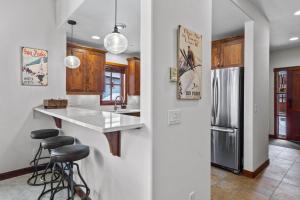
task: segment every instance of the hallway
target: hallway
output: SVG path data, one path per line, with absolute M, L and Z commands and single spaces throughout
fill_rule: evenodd
M 269 150 L 270 165 L 257 177 L 253 180 L 243 176 L 237 176 L 231 173 L 212 167 L 211 184 L 212 196 L 212 200 L 300 200 L 300 150 L 296 150 L 278 146 L 270 145 Z

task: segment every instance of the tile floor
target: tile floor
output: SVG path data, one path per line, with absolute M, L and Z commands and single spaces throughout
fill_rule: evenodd
M 211 182 L 212 196 L 212 200 L 300 200 L 300 150 L 295 150 L 277 146 L 269 145 L 269 156 L 271 163 L 267 169 L 262 172 L 259 176 L 254 179 L 247 178 L 242 176 L 237 176 L 229 172 L 218 169 L 213 167 L 212 170 Z M 0 182 L 0 200 L 35 200 L 42 189 L 41 187 L 31 187 L 26 184 L 26 181 L 30 175 L 23 176 L 3 181 Z M 65 200 L 62 197 L 63 194 L 58 194 L 56 200 Z
M 269 145 L 269 151 L 270 165 L 257 177 L 254 179 L 247 178 L 242 176 L 237 176 L 231 173 L 212 167 L 211 184 L 212 196 L 211 200 L 300 200 L 300 150 L 296 150 L 277 146 Z
M 27 179 L 31 176 L 29 175 L 25 175 L 19 177 L 6 180 L 2 181 L 0 181 L 0 200 L 36 200 L 38 197 L 43 188 L 41 187 L 43 186 L 31 186 L 27 185 Z M 64 191 L 57 193 L 56 197 L 55 195 L 55 200 L 64 200 L 68 199 L 66 197 L 67 193 Z M 49 195 L 47 195 L 41 200 L 49 200 Z M 74 200 L 78 200 L 80 199 L 77 195 Z

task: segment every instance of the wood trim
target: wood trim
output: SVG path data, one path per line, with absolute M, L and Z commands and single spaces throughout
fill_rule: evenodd
M 129 65 L 123 64 L 112 62 L 106 62 L 105 65 L 113 66 L 118 67 L 124 67 L 124 68 L 128 66 Z
M 136 60 L 140 60 L 140 58 L 136 57 L 130 57 L 132 58 L 127 58 L 127 61 Z
M 295 70 L 300 69 L 300 66 L 291 66 L 289 67 L 284 67 L 274 68 L 273 71 L 275 72 L 287 70 L 292 69 L 297 69 Z
M 115 132 L 109 133 L 104 133 L 109 143 L 111 154 L 112 152 L 112 155 L 116 156 L 121 157 L 121 132 L 119 131 Z
M 62 128 L 62 120 L 58 118 L 54 117 L 53 118 L 55 122 L 56 127 L 60 129 Z
M 277 139 L 277 136 L 273 134 L 269 134 L 269 138 L 276 139 Z
M 25 174 L 33 173 L 34 169 L 34 167 L 28 167 L 20 169 L 7 172 L 0 174 L 0 181 L 6 180 L 7 179 L 14 178 L 20 176 L 27 175 Z M 46 166 L 47 165 L 40 165 L 42 166 L 38 166 L 38 171 L 44 170 Z
M 107 52 L 108 51 L 97 49 L 98 48 L 94 48 L 82 45 L 76 43 L 72 43 L 68 42 L 67 45 L 67 47 L 76 48 L 83 49 L 85 50 L 97 52 L 102 54 L 106 54 Z
M 266 168 L 267 168 L 270 163 L 270 160 L 269 159 L 266 161 L 259 167 L 253 172 L 245 170 L 243 170 L 242 175 L 243 175 L 249 178 L 254 178 L 258 175 Z

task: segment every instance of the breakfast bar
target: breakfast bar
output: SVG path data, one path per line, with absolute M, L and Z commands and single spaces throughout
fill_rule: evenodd
M 111 153 L 116 156 L 121 156 L 121 135 L 123 131 L 142 128 L 144 124 L 140 122 L 140 118 L 135 116 L 130 116 L 123 114 L 119 114 L 119 112 L 111 112 L 107 111 L 95 110 L 88 109 L 76 107 L 70 107 L 59 109 L 46 109 L 42 106 L 38 107 L 34 108 L 34 111 L 46 115 L 50 116 L 53 118 L 57 128 L 62 128 L 62 123 L 63 121 L 95 131 L 105 135 L 108 141 Z

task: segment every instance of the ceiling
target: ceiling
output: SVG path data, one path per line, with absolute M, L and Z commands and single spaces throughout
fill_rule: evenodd
M 271 50 L 275 50 L 288 48 L 300 46 L 300 40 L 292 42 L 293 41 L 289 41 L 289 38 L 296 36 L 300 38 L 300 16 L 294 16 L 293 14 L 298 10 L 300 10 L 300 0 L 249 0 L 262 12 L 263 12 L 270 22 L 271 32 Z
M 243 34 L 244 30 L 244 23 L 249 20 L 249 17 L 240 10 L 237 6 L 230 1 L 232 0 L 213 0 L 213 9 L 212 30 L 212 36 L 213 40 L 221 39 L 229 36 L 233 36 Z
M 74 28 L 74 41 L 78 41 L 83 44 L 89 45 L 100 48 L 104 48 L 103 43 L 105 35 L 113 31 L 114 21 L 114 5 L 115 5 L 113 0 L 86 0 L 77 11 L 72 15 L 71 19 L 76 20 L 78 24 Z M 123 23 L 127 25 L 126 29 L 120 31 L 127 37 L 129 42 L 129 46 L 127 51 L 124 53 L 138 53 L 140 50 L 140 0 L 118 0 L 118 18 L 117 23 Z M 94 35 L 98 35 L 102 38 L 99 40 L 94 40 L 90 37 Z M 71 28 L 67 27 L 68 38 L 70 36 Z

